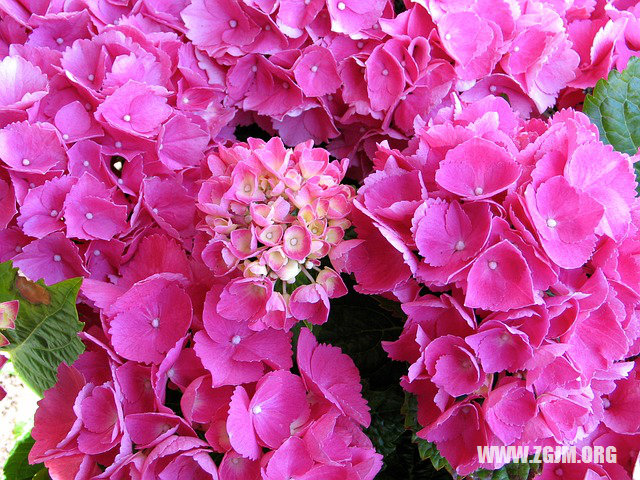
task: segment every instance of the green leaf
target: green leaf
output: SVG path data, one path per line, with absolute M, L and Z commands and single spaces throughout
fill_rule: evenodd
M 28 454 L 34 444 L 30 431 L 20 438 L 10 453 L 3 470 L 5 480 L 31 480 L 35 478 L 44 479 L 49 478 L 46 468 L 41 464 L 35 465 L 30 465 L 28 461 Z
M 384 391 L 370 390 L 365 389 L 365 396 L 370 406 L 372 419 L 370 427 L 365 431 L 375 446 L 378 453 L 382 454 L 385 458 L 394 453 L 396 449 L 399 439 L 405 431 L 403 420 L 401 413 L 403 393 L 400 385 L 395 385 Z
M 602 79 L 597 83 L 592 95 L 587 95 L 584 103 L 583 110 L 598 128 L 603 142 L 611 144 L 618 151 L 635 155 L 640 147 L 640 58 L 630 58 L 627 68 L 621 72 L 614 70 L 610 72 L 608 79 Z
M 2 350 L 9 353 L 16 371 L 29 387 L 40 395 L 56 383 L 57 370 L 60 363 L 72 364 L 85 349 L 77 334 L 84 326 L 78 319 L 76 300 L 82 279 L 78 278 L 70 279 L 51 286 L 46 286 L 43 281 L 31 282 L 18 275 L 18 270 L 12 267 L 11 261 L 0 264 L 0 302 L 18 299 L 20 304 L 15 330 L 8 329 L 0 331 L 11 343 Z

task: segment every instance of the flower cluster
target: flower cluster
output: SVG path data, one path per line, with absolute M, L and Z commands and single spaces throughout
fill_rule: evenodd
M 88 279 L 83 291 L 100 310 L 100 319 L 86 311 L 83 338 L 87 349 L 72 366 L 60 365 L 57 385 L 46 392 L 39 405 L 32 434 L 36 442 L 29 456 L 32 462 L 44 462 L 54 479 L 87 478 L 153 478 L 231 480 L 287 480 L 291 478 L 329 478 L 372 480 L 381 467 L 381 459 L 360 427 L 370 425 L 369 409 L 361 394 L 360 376 L 352 360 L 335 347 L 319 344 L 309 330 L 301 329 L 297 342 L 297 374 L 292 373 L 292 334 L 270 328 L 257 332 L 251 330 L 247 321 L 226 320 L 215 312 L 221 292 L 201 263 L 191 263 L 179 245 L 165 235 L 153 234 L 142 239 L 115 284 Z M 214 464 L 213 453 L 219 454 L 220 461 Z
M 212 177 L 203 182 L 198 197 L 198 207 L 206 214 L 200 228 L 212 237 L 201 252 L 202 260 L 218 276 L 227 276 L 229 280 L 220 297 L 217 313 L 230 320 L 247 319 L 254 330 L 270 327 L 288 330 L 299 320 L 321 325 L 328 319 L 329 299 L 345 295 L 347 290 L 339 275 L 332 269 L 321 265 L 321 260 L 341 242 L 350 223 L 345 217 L 350 213 L 354 191 L 353 187 L 341 184 L 348 162 L 329 162 L 329 153 L 307 142 L 287 151 L 278 137 L 267 142 L 251 139 L 249 145 L 237 144 L 229 148 L 221 147 L 217 154 L 209 155 L 208 164 Z
M 632 459 L 640 425 L 630 406 L 639 397 L 640 375 L 628 359 L 640 353 L 640 276 L 635 272 L 640 224 L 631 159 L 600 143 L 596 128 L 581 114 L 565 109 L 546 122 L 537 117 L 550 108 L 580 105 L 586 89 L 639 53 L 640 8 L 632 2 L 501 0 L 393 2 L 389 0 L 139 0 L 98 0 L 83 2 L 0 2 L 0 263 L 10 259 L 27 277 L 50 284 L 73 277 L 84 277 L 79 304 L 87 350 L 74 366 L 61 366 L 59 384 L 46 394 L 36 419 L 32 460 L 46 462 L 53 478 L 77 478 L 373 479 L 382 462 L 361 430 L 370 420 L 353 361 L 333 347 L 317 344 L 309 331 L 301 328 L 294 370 L 291 330 L 298 321 L 323 325 L 329 315 L 329 300 L 347 292 L 336 270 L 354 272 L 360 292 L 400 299 L 409 318 L 400 340 L 384 345 L 392 358 L 412 363 L 402 386 L 419 397 L 420 436 L 434 442 L 461 474 L 477 469 L 476 444 L 615 444 Z M 242 127 L 255 124 L 277 139 L 236 142 Z M 16 305 L 1 304 L 0 328 L 11 327 Z M 358 180 L 373 168 L 359 192 L 341 182 L 347 171 Z M 614 466 L 592 468 L 597 475 L 615 477 Z M 358 238 L 343 240 L 353 222 Z
M 549 122 L 520 120 L 502 98 L 489 97 L 468 105 L 455 101 L 418 130 L 414 143 L 403 153 L 381 145 L 374 160 L 376 171 L 366 178 L 355 202 L 357 209 L 352 216 L 358 239 L 344 241 L 332 254 L 335 267 L 355 273 L 362 292 L 390 295 L 401 301 L 408 318 L 399 340 L 384 345 L 391 358 L 412 363 L 401 385 L 418 398 L 419 436 L 433 442 L 460 474 L 467 474 L 481 467 L 495 468 L 501 465 L 479 465 L 476 445 L 548 445 L 599 444 L 604 436 L 614 442 L 640 442 L 640 422 L 629 399 L 640 398 L 640 384 L 632 358 L 640 352 L 640 282 L 636 272 L 640 223 L 632 159 L 599 141 L 597 128 L 582 114 L 567 109 L 558 113 Z M 604 465 L 604 478 L 630 478 L 617 471 L 618 465 Z
M 150 0 L 139 4 L 121 2 L 91 5 L 70 2 L 8 7 L 0 22 L 1 85 L 0 90 L 1 125 L 25 119 L 54 123 L 68 142 L 106 136 L 109 150 L 131 160 L 142 155 L 157 157 L 157 168 L 175 170 L 196 165 L 208 138 L 230 139 L 234 127 L 255 122 L 270 133 L 280 135 L 289 146 L 306 141 L 329 142 L 329 149 L 337 158 L 352 157 L 352 167 L 368 170 L 366 157 L 375 151 L 375 143 L 385 138 L 403 148 L 414 133 L 414 117 L 429 118 L 454 90 L 473 100 L 491 93 L 506 95 L 522 115 L 544 111 L 557 102 L 566 106 L 579 104 L 584 97 L 583 89 L 591 87 L 614 66 L 621 68 L 639 49 L 636 37 L 639 10 L 620 0 L 608 3 L 495 0 L 452 2 L 433 0 L 400 3 L 387 0 L 339 0 L 279 1 L 200 0 L 164 3 Z M 54 155 L 48 163 L 33 166 L 44 174 L 56 165 Z M 127 173 L 126 185 L 138 177 L 139 166 Z M 41 139 L 41 145 L 56 146 Z
M 19 307 L 19 301 L 15 300 L 5 302 L 0 302 L 0 329 L 14 329 Z M 0 333 L 0 348 L 9 345 L 9 343 L 6 337 Z M 0 369 L 6 362 L 6 357 L 0 354 Z M 0 401 L 6 396 L 6 392 L 0 385 Z

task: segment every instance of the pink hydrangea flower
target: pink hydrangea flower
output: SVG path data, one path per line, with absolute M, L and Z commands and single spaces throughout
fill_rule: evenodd
M 418 128 L 418 138 L 403 152 L 380 145 L 374 158 L 375 172 L 369 176 L 354 203 L 357 209 L 351 216 L 358 238 L 343 243 L 333 255 L 338 270 L 355 272 L 361 291 L 381 293 L 401 301 L 408 318 L 398 341 L 383 344 L 391 358 L 411 363 L 401 386 L 418 397 L 418 420 L 423 428 L 417 435 L 433 442 L 460 475 L 482 468 L 499 468 L 501 464 L 479 465 L 477 445 L 541 443 L 567 445 L 607 428 L 624 435 L 637 430 L 620 398 L 634 398 L 638 390 L 629 360 L 638 352 L 638 330 L 634 310 L 640 299 L 639 280 L 630 269 L 638 249 L 633 237 L 638 230 L 633 174 L 628 157 L 602 144 L 595 129 L 584 115 L 565 109 L 546 122 L 520 120 L 504 101 L 493 96 L 467 103 L 453 97 L 453 103 Z M 404 182 L 405 188 L 383 193 L 402 178 L 417 180 Z M 379 261 L 385 269 L 370 260 L 388 250 Z M 597 181 L 607 171 L 611 180 Z
M 328 152 L 321 149 L 313 149 L 309 143 L 298 145 L 294 150 L 286 150 L 278 138 L 265 143 L 254 139 L 248 146 L 237 145 L 231 149 L 221 149 L 214 161 L 224 168 L 224 175 L 204 183 L 199 194 L 199 208 L 206 214 L 200 228 L 212 236 L 202 253 L 202 258 L 217 276 L 237 271 L 245 278 L 232 280 L 221 294 L 217 309 L 219 314 L 233 320 L 248 319 L 255 330 L 269 326 L 288 329 L 292 324 L 291 318 L 320 324 L 328 320 L 328 298 L 345 294 L 346 290 L 338 275 L 329 268 L 320 268 L 322 259 L 339 245 L 350 223 L 345 219 L 351 208 L 352 188 L 339 183 L 345 174 L 346 163 L 330 162 Z

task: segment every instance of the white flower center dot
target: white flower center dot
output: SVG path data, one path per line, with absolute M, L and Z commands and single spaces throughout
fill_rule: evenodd
M 291 238 L 289 241 L 290 245 L 292 246 L 296 246 L 298 243 L 298 239 L 296 238 Z
M 382 72 L 383 77 L 384 76 L 387 76 L 389 73 L 390 72 L 386 69 L 385 68 Z
M 59 212 L 57 210 L 53 209 L 52 211 L 51 209 L 50 215 L 51 217 L 55 217 L 57 216 Z
M 93 251 L 94 255 L 95 256 L 100 256 L 101 254 L 100 250 L 97 249 Z
M 189 102 L 189 98 L 185 97 L 183 97 L 182 101 L 184 104 L 188 104 Z
M 474 194 L 477 195 L 482 195 L 483 193 L 484 192 L 482 187 L 476 187 L 474 190 Z
M 271 26 L 270 25 L 266 25 L 265 28 L 266 31 L 270 31 L 271 30 Z
M 313 227 L 311 231 L 315 235 L 319 234 L 319 229 L 317 227 Z
M 60 45 L 61 44 L 63 43 L 63 39 L 60 37 L 59 36 L 56 40 L 56 43 Z
M 519 46 L 515 46 L 514 48 L 514 52 L 518 52 L 520 51 L 520 47 Z
M 492 270 L 494 270 L 496 269 L 498 265 L 496 261 L 489 261 L 488 263 L 488 267 Z
M 57 254 L 56 253 L 53 257 L 53 260 L 56 262 L 60 262 L 61 260 L 61 256 Z
M 122 185 L 124 182 L 122 178 L 119 178 L 117 182 L 118 182 L 118 184 Z
M 236 28 L 238 24 L 239 23 L 235 20 L 233 19 L 229 21 L 229 26 L 232 28 Z
M 553 228 L 557 226 L 557 222 L 555 219 L 551 218 L 549 218 L 546 223 L 549 228 Z
M 446 33 L 444 38 L 446 39 L 444 40 L 451 40 L 452 37 L 450 33 Z
M 313 65 L 311 68 L 311 71 L 315 73 L 316 72 L 318 71 L 318 67 L 317 65 Z
M 91 212 L 87 212 L 85 215 L 85 217 L 89 220 L 93 219 L 93 214 Z
M 337 6 L 338 9 L 341 10 L 345 10 L 346 8 L 346 6 L 344 2 L 339 2 Z
M 256 65 L 253 65 L 251 68 L 252 72 L 255 72 L 253 73 L 257 72 L 258 68 Z
M 262 408 L 258 405 L 253 407 L 252 412 L 255 414 L 260 414 L 262 412 Z
M 158 214 L 158 210 L 157 208 L 153 208 L 152 210 L 154 214 Z
M 248 184 L 246 184 L 243 189 L 245 193 L 247 193 L 251 191 L 251 186 Z
M 268 232 L 266 235 L 266 237 L 269 241 L 270 240 L 273 238 L 273 234 L 272 232 Z
M 123 117 L 123 119 L 126 123 L 127 122 L 131 121 L 131 116 L 129 114 L 125 114 Z
M 118 141 L 116 141 L 115 144 L 116 148 L 121 148 L 122 146 L 122 142 Z
M 25 166 L 31 165 L 30 164 L 30 160 L 29 160 L 25 158 L 25 159 L 22 160 L 22 164 Z
M 602 398 L 603 407 L 606 409 L 610 408 L 611 404 L 610 400 L 607 398 Z
M 151 323 L 152 327 L 154 328 L 158 328 L 159 324 L 159 318 L 154 318 Z
M 465 247 L 466 246 L 464 241 L 460 240 L 455 245 L 455 250 L 460 251 L 464 249 Z
M 491 85 L 489 88 L 489 89 L 491 92 L 495 92 L 497 89 L 498 88 L 494 85 Z
M 89 163 L 86 159 L 83 163 L 83 166 L 88 167 L 89 165 Z
M 95 80 L 95 75 L 93 74 L 89 74 L 88 76 L 88 80 L 92 82 L 93 81 Z
M 68 140 L 69 139 L 69 135 L 67 134 L 63 134 L 62 137 L 64 140 Z
M 231 342 L 232 344 L 237 345 L 240 343 L 241 339 L 242 338 L 238 335 L 236 335 L 232 337 Z
M 309 5 L 311 2 L 311 0 L 304 0 L 304 4 L 307 5 Z

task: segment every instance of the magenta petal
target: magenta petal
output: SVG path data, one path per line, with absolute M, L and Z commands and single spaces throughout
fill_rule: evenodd
M 229 416 L 227 422 L 227 427 L 230 442 L 234 449 L 243 456 L 252 460 L 258 460 L 260 452 L 252 422 L 249 398 L 244 388 L 240 386 L 236 388 L 231 400 L 229 411 Z
M 50 124 L 21 122 L 8 125 L 0 131 L 0 159 L 11 168 L 17 171 L 43 174 L 54 168 L 64 168 L 67 158 L 56 129 Z
M 18 56 L 6 56 L 0 63 L 0 108 L 24 109 L 29 107 L 46 95 L 49 89 L 47 78 L 38 67 Z
M 467 277 L 468 282 L 465 300 L 465 306 L 490 310 L 504 311 L 534 304 L 535 298 L 531 273 L 525 259 L 518 249 L 509 242 L 505 240 L 484 251 L 474 262 Z
M 369 408 L 361 393 L 360 375 L 351 358 L 341 352 L 339 348 L 318 343 L 312 333 L 304 327 L 300 333 L 297 354 L 298 365 L 307 387 L 317 391 L 346 415 L 364 426 L 368 426 L 370 422 Z M 327 369 L 325 365 L 332 365 L 332 369 Z
M 251 400 L 249 408 L 255 432 L 262 442 L 270 448 L 278 448 L 286 439 L 290 437 L 292 424 L 297 420 L 305 421 L 309 414 L 309 406 L 307 402 L 306 391 L 300 377 L 284 370 L 279 370 L 266 375 L 257 383 L 256 392 Z
M 515 183 L 520 174 L 520 168 L 513 158 L 503 149 L 492 142 L 478 137 L 475 137 L 448 151 L 445 160 L 441 162 L 435 177 L 438 184 L 449 191 L 461 196 L 476 199 L 487 198 L 505 190 Z

